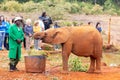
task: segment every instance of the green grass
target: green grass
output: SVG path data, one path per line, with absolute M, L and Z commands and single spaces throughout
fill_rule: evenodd
M 76 56 L 72 54 L 71 55 L 69 59 L 69 67 L 70 71 L 77 71 L 86 72 L 88 70 L 89 58 L 81 57 Z
M 112 64 L 120 65 L 120 55 L 118 54 L 108 53 L 104 53 L 103 56 L 102 61 L 105 62 L 109 67 L 111 63 Z
M 59 54 L 52 54 L 48 55 L 47 60 L 48 60 L 50 65 L 54 67 L 57 66 L 62 66 L 62 56 L 59 52 Z
M 34 55 L 46 55 L 46 52 L 43 50 L 39 50 L 31 49 L 27 51 L 27 54 L 31 56 Z

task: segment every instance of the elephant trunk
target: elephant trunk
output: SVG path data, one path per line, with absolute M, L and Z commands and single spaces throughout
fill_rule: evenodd
M 43 39 L 45 37 L 45 33 L 43 32 L 36 32 L 38 33 L 34 33 L 33 37 L 35 38 L 33 39 Z

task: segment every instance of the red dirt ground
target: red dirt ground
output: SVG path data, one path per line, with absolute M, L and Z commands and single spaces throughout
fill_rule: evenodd
M 67 74 L 65 74 L 61 73 L 62 67 L 60 66 L 52 67 L 48 67 L 46 68 L 46 72 L 44 73 L 26 73 L 25 69 L 24 62 L 21 61 L 18 65 L 17 67 L 18 67 L 20 71 L 10 72 L 8 70 L 8 63 L 9 59 L 8 61 L 7 56 L 8 53 L 5 51 L 0 51 L 0 58 L 1 56 L 0 63 L 0 80 L 120 80 L 120 67 L 114 67 L 102 66 L 102 73 L 100 74 L 96 74 L 94 73 L 92 74 L 84 72 L 71 72 L 71 71 Z

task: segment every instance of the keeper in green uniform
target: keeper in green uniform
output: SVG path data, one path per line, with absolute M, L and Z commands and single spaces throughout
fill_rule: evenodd
M 24 34 L 21 26 L 22 20 L 22 18 L 20 17 L 15 17 L 14 20 L 14 24 L 11 25 L 9 31 L 9 49 L 10 47 L 9 51 L 9 55 L 10 63 L 9 64 L 11 73 L 13 71 L 19 70 L 16 68 L 16 66 L 18 63 L 20 59 L 21 55 L 21 44 L 24 38 Z

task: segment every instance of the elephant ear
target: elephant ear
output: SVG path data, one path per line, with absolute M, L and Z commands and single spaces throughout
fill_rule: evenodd
M 68 39 L 70 34 L 69 34 L 68 30 L 62 29 L 63 28 L 59 29 L 56 29 L 55 32 L 54 32 L 52 37 L 53 39 L 52 43 L 55 44 L 65 43 Z

